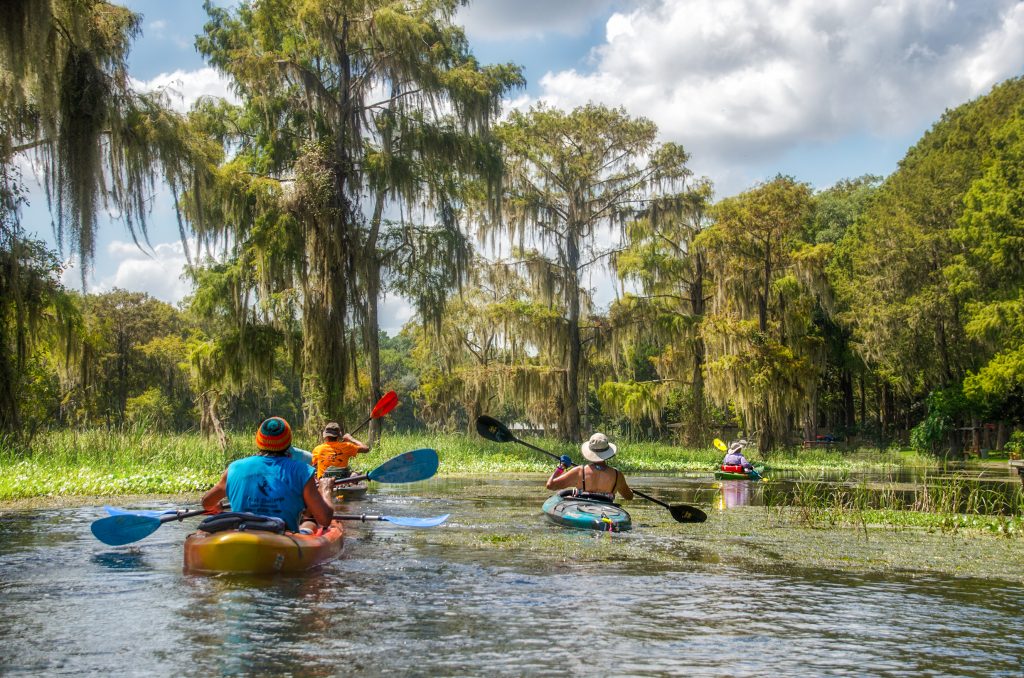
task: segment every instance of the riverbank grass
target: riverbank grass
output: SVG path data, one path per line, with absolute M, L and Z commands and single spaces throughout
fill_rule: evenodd
M 229 462 L 254 453 L 252 433 L 231 433 L 226 451 L 199 434 L 159 434 L 140 429 L 117 430 L 57 431 L 40 433 L 28 449 L 17 446 L 11 439 L 0 439 L 0 500 L 45 496 L 153 494 L 173 494 L 202 491 L 214 484 Z M 359 459 L 356 467 L 367 470 L 402 452 L 423 447 L 436 448 L 441 459 L 439 476 L 550 472 L 554 460 L 517 444 L 498 444 L 465 434 L 398 434 L 386 432 L 372 452 Z M 624 473 L 653 472 L 712 472 L 721 460 L 721 453 L 713 448 L 689 449 L 662 443 L 622 443 L 616 464 Z M 909 462 L 896 453 L 861 450 L 846 453 L 835 450 L 795 450 L 776 453 L 765 460 L 772 468 L 822 470 L 892 467 Z M 551 440 L 529 441 L 556 454 L 566 454 L 580 462 L 579 446 Z M 309 450 L 319 442 L 316 438 L 297 437 L 294 444 Z M 934 460 L 913 459 L 921 464 L 934 464 Z

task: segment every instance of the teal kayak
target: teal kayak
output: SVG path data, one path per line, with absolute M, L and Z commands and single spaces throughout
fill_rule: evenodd
M 563 497 L 557 494 L 550 497 L 542 506 L 542 510 L 553 523 L 568 527 L 604 531 L 619 532 L 631 529 L 631 518 L 628 512 L 615 504 L 594 500 L 571 497 Z

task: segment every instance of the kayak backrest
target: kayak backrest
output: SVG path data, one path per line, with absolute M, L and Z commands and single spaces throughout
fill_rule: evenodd
M 578 491 L 578 488 L 568 488 L 558 492 L 558 495 L 567 499 L 574 499 L 598 502 L 615 506 L 619 506 L 605 495 L 600 493 L 593 493 Z
M 283 519 L 276 517 L 261 516 L 256 514 L 244 512 L 226 512 L 207 517 L 199 525 L 198 529 L 211 534 L 229 530 L 270 532 L 280 534 L 286 532 L 286 525 Z

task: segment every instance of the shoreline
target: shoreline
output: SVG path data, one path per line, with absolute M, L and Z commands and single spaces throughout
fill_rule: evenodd
M 0 512 L 9 511 L 40 510 L 50 509 L 100 507 L 114 503 L 123 504 L 141 504 L 162 501 L 184 504 L 197 504 L 202 493 L 155 493 L 151 494 L 101 495 L 46 495 L 0 500 Z

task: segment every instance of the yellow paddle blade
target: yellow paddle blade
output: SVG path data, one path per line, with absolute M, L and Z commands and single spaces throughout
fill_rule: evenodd
M 722 451 L 727 451 L 728 447 L 721 439 L 716 438 L 713 442 L 714 446 L 718 449 Z

